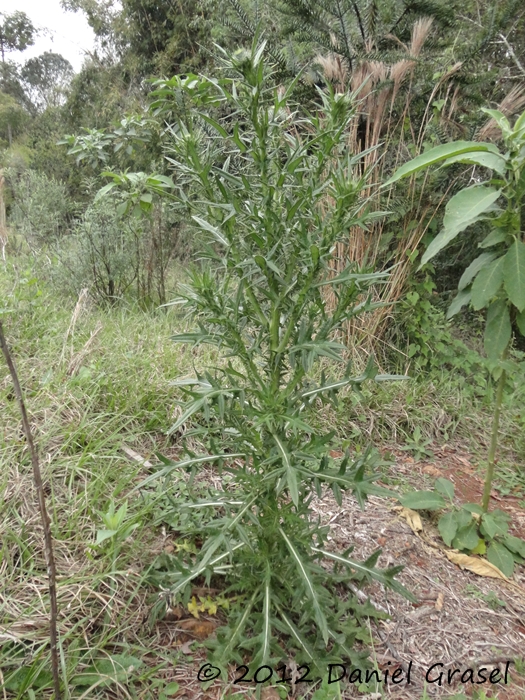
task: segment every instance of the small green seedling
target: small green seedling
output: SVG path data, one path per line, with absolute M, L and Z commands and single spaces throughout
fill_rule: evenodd
M 97 534 L 95 543 L 93 547 L 103 546 L 111 552 L 111 558 L 114 566 L 120 551 L 122 544 L 140 524 L 127 521 L 127 500 L 116 510 L 115 502 L 112 499 L 106 513 L 98 512 L 106 528 L 97 530 Z

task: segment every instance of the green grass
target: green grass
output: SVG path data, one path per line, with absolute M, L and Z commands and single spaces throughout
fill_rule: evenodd
M 103 311 L 86 305 L 75 310 L 75 302 L 54 298 L 44 285 L 10 270 L 1 273 L 2 306 L 11 310 L 4 317 L 5 332 L 20 376 L 48 490 L 48 506 L 52 517 L 59 581 L 60 630 L 63 654 L 63 674 L 68 686 L 65 697 L 79 697 L 88 690 L 94 676 L 88 673 L 90 666 L 128 686 L 147 681 L 152 661 L 143 661 L 156 645 L 153 667 L 167 656 L 144 626 L 152 591 L 143 583 L 144 572 L 162 546 L 162 536 L 149 525 L 155 509 L 155 499 L 130 498 L 126 522 L 142 524 L 121 546 L 115 567 L 105 545 L 93 549 L 97 530 L 103 527 L 99 512 L 105 512 L 113 499 L 118 506 L 148 470 L 123 454 L 123 445 L 150 459 L 156 450 L 174 452 L 176 446 L 163 433 L 177 416 L 176 396 L 168 381 L 192 372 L 194 353 L 168 341 L 175 324 L 173 312 L 160 311 L 147 314 L 133 307 Z M 0 661 L 5 687 L 16 697 L 24 697 L 31 687 L 39 698 L 49 683 L 46 622 L 48 602 L 42 540 L 28 452 L 21 431 L 19 414 L 5 366 L 0 367 L 0 401 L 3 420 L 0 435 L 0 544 L 0 630 Z M 141 663 L 130 675 L 117 664 L 125 657 L 138 659 Z M 104 683 L 99 684 L 87 696 L 106 697 Z
M 170 342 L 170 336 L 184 325 L 172 309 L 145 312 L 130 304 L 106 310 L 58 296 L 19 263 L 0 268 L 0 306 L 9 310 L 3 317 L 6 336 L 14 355 L 40 457 L 54 533 L 58 573 L 59 623 L 64 698 L 108 698 L 109 686 L 123 698 L 161 698 L 162 688 L 174 682 L 176 665 L 186 663 L 147 622 L 159 593 L 145 582 L 147 569 L 164 547 L 163 521 L 177 510 L 161 486 L 152 488 L 145 497 L 129 493 L 150 472 L 141 464 L 125 456 L 123 445 L 154 462 L 156 453 L 177 454 L 177 435 L 170 439 L 165 433 L 178 417 L 177 394 L 170 381 L 192 374 L 214 359 L 209 350 L 192 350 Z M 6 366 L 0 363 L 0 635 L 0 680 L 9 698 L 49 698 L 51 683 L 47 635 L 48 595 L 42 536 L 28 452 L 21 430 L 20 418 Z M 377 446 L 409 445 L 419 427 L 419 443 L 430 438 L 433 445 L 460 441 L 483 461 L 490 419 L 490 402 L 480 390 L 470 391 L 459 378 L 445 372 L 406 382 L 365 386 L 361 394 L 349 393 L 338 408 L 320 413 L 317 419 L 335 428 L 334 446 L 361 448 L 371 441 Z M 516 375 L 512 392 L 507 395 L 503 426 L 501 485 L 507 483 L 513 490 L 525 484 L 522 471 L 525 448 L 525 415 L 521 414 L 525 383 Z M 125 525 L 138 525 L 126 539 L 94 546 L 98 530 L 105 529 L 101 516 L 113 501 L 117 508 L 128 501 Z M 182 479 L 173 491 L 184 498 L 189 486 Z

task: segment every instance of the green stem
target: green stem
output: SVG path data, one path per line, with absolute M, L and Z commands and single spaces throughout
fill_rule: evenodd
M 484 512 L 488 511 L 490 496 L 495 465 L 495 459 L 498 442 L 499 427 L 504 388 L 506 379 L 506 370 L 502 369 L 497 388 L 496 399 L 492 428 L 491 441 L 488 456 L 488 462 L 482 502 L 482 508 Z M 505 360 L 507 356 L 508 345 L 501 358 Z

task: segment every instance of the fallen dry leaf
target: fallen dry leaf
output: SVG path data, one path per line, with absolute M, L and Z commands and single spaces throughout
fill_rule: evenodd
M 403 507 L 399 515 L 404 519 L 405 519 L 414 533 L 417 534 L 423 530 L 423 527 L 420 515 L 415 511 L 409 508 Z
M 441 611 L 443 607 L 444 600 L 444 596 L 443 592 L 439 592 L 435 604 L 435 608 L 437 611 Z
M 422 466 L 422 472 L 429 475 L 438 477 L 442 476 L 443 472 L 438 468 L 437 468 L 431 464 L 427 464 Z
M 480 576 L 498 578 L 506 581 L 510 581 L 498 568 L 486 560 L 452 551 L 444 551 L 448 559 L 462 568 L 473 572 Z
M 201 640 L 208 638 L 215 631 L 216 625 L 214 622 L 210 621 L 193 618 L 182 620 L 178 623 L 178 627 L 182 630 Z

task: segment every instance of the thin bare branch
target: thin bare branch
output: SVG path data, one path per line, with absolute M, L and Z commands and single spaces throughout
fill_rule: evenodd
M 501 40 L 505 45 L 510 56 L 513 60 L 517 67 L 519 69 L 523 76 L 525 76 L 525 68 L 522 64 L 517 57 L 513 48 L 506 38 L 503 33 L 500 33 Z
M 20 408 L 23 428 L 30 451 L 34 481 L 38 499 L 41 518 L 43 526 L 45 547 L 45 554 L 48 574 L 50 601 L 50 648 L 55 700 L 61 700 L 58 648 L 57 620 L 58 614 L 56 590 L 56 569 L 54 557 L 50 518 L 47 511 L 44 490 L 37 451 L 34 443 L 21 388 L 15 366 L 5 338 L 2 322 L 0 320 L 0 346 L 4 355 L 13 383 L 16 397 Z

